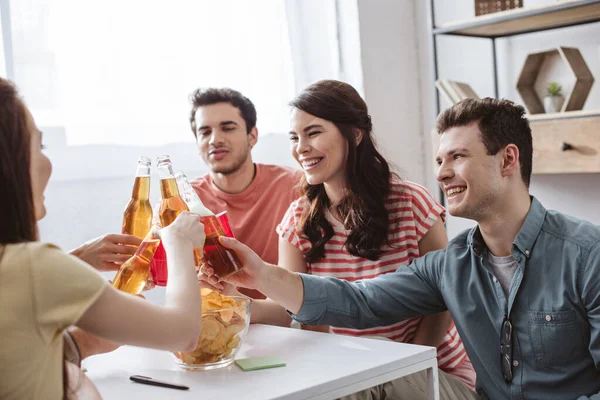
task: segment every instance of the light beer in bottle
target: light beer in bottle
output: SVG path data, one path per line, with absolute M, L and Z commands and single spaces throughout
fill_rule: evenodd
M 159 228 L 155 225 L 148 233 L 138 248 L 135 254 L 122 264 L 113 281 L 112 286 L 122 291 L 133 294 L 137 294 L 141 293 L 150 277 L 150 263 L 159 244 L 160 240 L 158 233 Z
M 181 212 L 189 210 L 186 204 L 180 195 L 179 191 L 173 171 L 169 155 L 158 157 L 157 164 L 160 178 L 161 200 L 159 215 L 161 226 L 164 228 L 170 225 L 177 217 Z
M 131 198 L 124 211 L 122 225 L 122 233 L 136 236 L 142 239 L 147 235 L 150 230 L 152 222 L 152 208 L 149 200 L 150 188 L 150 169 L 151 161 L 148 157 L 140 156 L 138 160 L 137 170 L 136 174 Z
M 177 182 L 180 187 L 182 196 L 186 201 L 190 211 L 200 216 L 200 219 L 204 226 L 205 234 L 204 257 L 207 263 L 213 268 L 215 277 L 220 280 L 224 279 L 238 271 L 242 268 L 242 264 L 234 251 L 223 247 L 219 241 L 219 236 L 225 236 L 225 233 L 215 214 L 205 206 L 191 185 L 183 172 L 178 172 L 177 177 Z M 197 261 L 200 255 L 196 253 Z

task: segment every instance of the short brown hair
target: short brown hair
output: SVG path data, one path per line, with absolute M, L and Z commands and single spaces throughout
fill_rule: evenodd
M 252 129 L 256 126 L 257 120 L 257 114 L 254 104 L 246 97 L 238 91 L 228 88 L 201 88 L 194 91 L 190 96 L 190 101 L 192 104 L 192 109 L 190 115 L 190 122 L 193 133 L 195 137 L 197 136 L 195 117 L 196 112 L 199 107 L 221 103 L 228 103 L 237 108 L 246 124 L 247 133 L 250 133 Z
M 480 100 L 472 99 L 465 99 L 444 111 L 437 119 L 436 128 L 439 134 L 442 134 L 451 128 L 465 126 L 477 121 L 479 129 L 482 134 L 482 141 L 486 148 L 489 155 L 494 155 L 509 144 L 515 144 L 519 150 L 519 161 L 521 169 L 521 177 L 527 188 L 529 187 L 532 170 L 532 135 L 528 120 L 525 116 L 525 109 L 508 100 L 502 99 L 485 98 Z

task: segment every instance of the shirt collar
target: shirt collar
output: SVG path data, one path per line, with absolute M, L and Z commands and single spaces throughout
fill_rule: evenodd
M 546 215 L 546 210 L 543 206 L 534 196 L 530 196 L 531 200 L 531 204 L 526 218 L 513 243 L 516 248 L 528 258 L 532 248 L 538 236 Z M 484 250 L 487 249 L 478 225 L 472 228 L 467 238 L 467 243 L 477 255 L 481 255 Z

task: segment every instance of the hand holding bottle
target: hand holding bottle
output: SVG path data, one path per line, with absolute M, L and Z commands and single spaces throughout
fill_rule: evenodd
M 242 268 L 236 273 L 225 278 L 225 281 L 236 286 L 253 289 L 258 289 L 265 284 L 267 276 L 268 265 L 253 251 L 248 247 L 235 239 L 223 236 L 219 237 L 220 244 L 226 248 L 234 251 L 242 264 Z M 225 288 L 214 275 L 214 270 L 208 263 L 203 262 L 198 278 L 209 283 L 220 291 Z
M 200 222 L 200 218 L 196 214 L 185 211 L 180 213 L 172 224 L 161 230 L 161 240 L 165 246 L 175 243 L 190 242 L 193 248 L 203 247 L 205 240 L 204 225 Z

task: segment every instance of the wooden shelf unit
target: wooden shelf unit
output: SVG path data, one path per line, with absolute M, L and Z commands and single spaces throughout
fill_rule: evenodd
M 527 115 L 528 121 L 537 121 L 548 120 L 567 119 L 589 117 L 600 117 L 600 110 L 579 110 L 575 111 L 571 111 L 555 113 L 529 114 Z M 598 121 L 598 131 L 597 135 L 600 136 L 600 118 Z
M 496 38 L 571 26 L 600 21 L 600 0 L 563 0 L 554 4 L 535 7 L 521 8 L 488 14 L 462 21 L 455 21 L 440 25 L 433 29 L 433 35 L 443 34 L 492 38 Z

